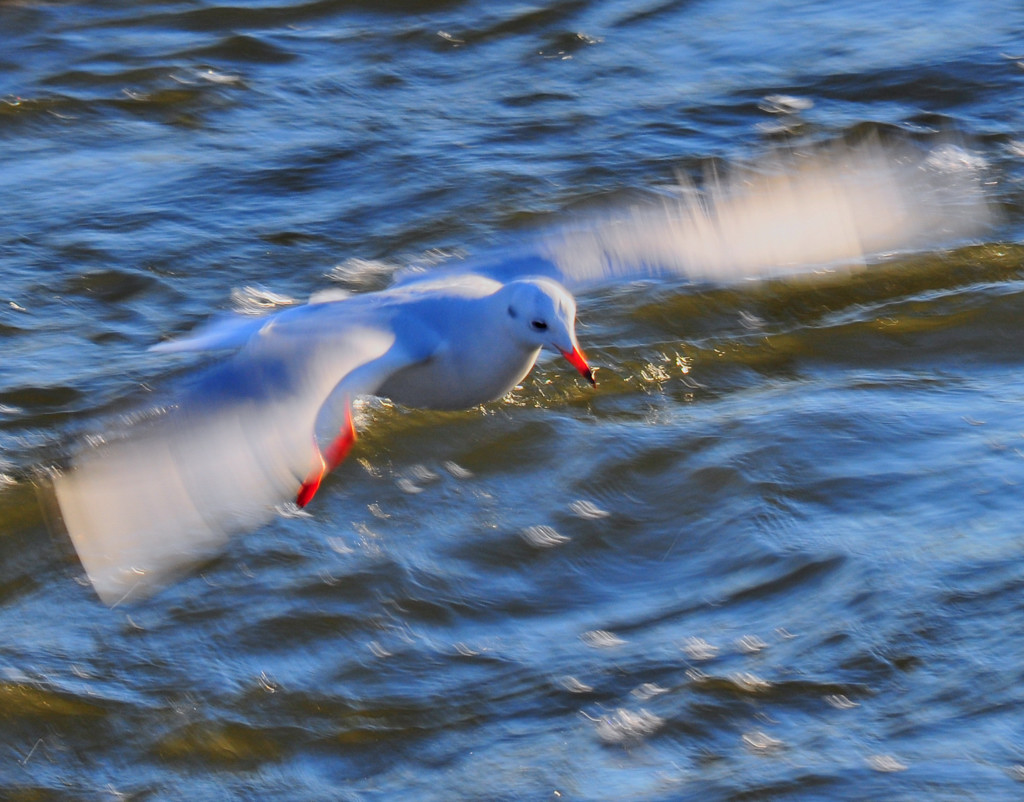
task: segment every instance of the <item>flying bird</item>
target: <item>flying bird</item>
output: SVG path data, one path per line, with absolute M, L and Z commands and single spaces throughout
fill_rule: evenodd
M 184 339 L 162 342 L 152 349 L 163 354 L 214 351 L 214 362 L 189 380 L 167 406 L 82 450 L 52 480 L 63 523 L 96 593 L 109 605 L 151 591 L 220 548 L 229 537 L 264 524 L 288 503 L 303 507 L 313 502 L 325 475 L 342 463 L 357 438 L 351 403 L 360 396 L 377 395 L 410 407 L 461 410 L 503 397 L 529 374 L 543 348 L 559 353 L 592 385 L 597 383 L 575 335 L 576 293 L 606 283 L 660 277 L 716 282 L 786 275 L 818 268 L 863 263 L 869 255 L 935 245 L 975 235 L 990 222 L 989 208 L 960 148 L 945 145 L 925 154 L 868 141 L 856 146 L 841 145 L 710 178 L 702 191 L 683 186 L 651 203 L 616 209 L 585 222 L 541 235 L 515 252 L 501 252 L 435 269 L 405 271 L 385 290 L 347 295 L 329 293 L 264 317 L 238 316 L 216 320 Z

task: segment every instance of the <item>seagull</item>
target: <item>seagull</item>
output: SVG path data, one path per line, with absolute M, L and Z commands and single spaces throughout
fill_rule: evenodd
M 532 244 L 431 270 L 404 270 L 385 290 L 348 294 L 331 291 L 263 317 L 231 316 L 215 320 L 182 339 L 161 342 L 150 349 L 161 354 L 211 352 L 214 361 L 189 379 L 165 406 L 79 451 L 52 482 L 63 525 L 99 598 L 110 606 L 154 591 L 223 547 L 229 537 L 259 527 L 286 508 L 312 504 L 326 476 L 343 462 L 357 440 L 351 405 L 360 396 L 380 396 L 407 407 L 462 411 L 504 397 L 530 373 L 543 349 L 560 354 L 593 387 L 597 380 L 575 336 L 576 293 L 603 284 L 661 277 L 714 282 L 769 278 L 842 265 L 865 264 L 868 256 L 975 236 L 991 219 L 973 170 L 965 170 L 956 153 L 908 157 L 907 151 L 869 142 L 782 160 L 776 168 L 739 171 L 724 180 L 715 176 L 701 193 L 685 186 L 648 204 L 623 209 L 537 237 Z
M 505 396 L 529 374 L 543 348 L 559 353 L 593 386 L 597 383 L 575 336 L 576 301 L 566 288 L 550 278 L 535 276 L 503 282 L 475 273 L 406 281 L 390 289 L 287 308 L 266 318 L 222 320 L 188 338 L 158 344 L 155 352 L 228 351 L 232 354 L 197 376 L 168 410 L 82 457 L 72 470 L 56 478 L 55 490 L 67 531 L 100 598 L 110 602 L 222 543 L 232 532 L 257 527 L 278 502 L 289 500 L 301 509 L 313 500 L 325 476 L 343 461 L 357 439 L 351 404 L 358 396 L 377 395 L 409 407 L 445 410 L 467 409 Z

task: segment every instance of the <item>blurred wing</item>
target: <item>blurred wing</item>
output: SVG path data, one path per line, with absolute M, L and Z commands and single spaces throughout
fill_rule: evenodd
M 992 223 L 993 212 L 982 190 L 977 163 L 966 150 L 949 143 L 926 153 L 869 139 L 857 146 L 837 145 L 809 152 L 772 155 L 753 167 L 708 176 L 702 190 L 684 184 L 655 201 L 614 209 L 584 222 L 548 233 L 530 248 L 467 261 L 448 269 L 478 273 L 503 281 L 539 274 L 559 281 L 572 290 L 647 278 L 668 278 L 715 283 L 786 276 L 824 267 L 858 265 L 883 254 L 933 248 L 978 236 Z
M 390 373 L 408 364 L 389 329 L 358 322 L 332 325 L 312 340 L 313 323 L 272 319 L 242 351 L 201 374 L 170 409 L 149 422 L 131 428 L 125 438 L 112 440 L 79 455 L 69 470 L 55 479 L 56 495 L 69 536 L 98 595 L 110 605 L 129 595 L 149 591 L 177 572 L 216 551 L 232 534 L 252 529 L 270 518 L 281 503 L 291 499 L 314 461 L 313 431 L 321 407 L 340 382 L 352 395 L 373 392 Z

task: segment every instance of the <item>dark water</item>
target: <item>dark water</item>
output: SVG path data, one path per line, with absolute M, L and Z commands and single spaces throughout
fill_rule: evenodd
M 529 5 L 478 2 L 42 3 L 0 1 L 0 796 L 11 799 L 1016 799 L 1024 795 L 1024 250 L 1020 247 L 1024 166 L 1024 9 L 1012 2 L 552 2 Z M 67 546 L 51 539 L 35 490 L 41 469 L 60 464 L 77 441 L 141 402 L 181 368 L 144 348 L 221 310 L 304 296 L 337 282 L 378 287 L 391 267 L 509 241 L 576 208 L 663 184 L 714 159 L 749 159 L 775 142 L 827 142 L 879 129 L 924 142 L 956 129 L 983 168 L 1003 221 L 982 243 L 887 261 L 866 272 L 802 282 L 689 287 L 656 282 L 581 296 L 579 337 L 603 380 L 596 393 L 549 361 L 510 400 L 463 413 L 437 414 L 371 407 L 354 457 L 327 482 L 309 516 L 277 519 L 151 600 L 109 609 L 97 602 Z

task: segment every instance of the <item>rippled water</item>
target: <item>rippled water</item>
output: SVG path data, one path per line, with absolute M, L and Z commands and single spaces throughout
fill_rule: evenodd
M 1024 14 L 1017 3 L 555 2 L 533 4 L 285 2 L 230 6 L 206 2 L 42 3 L 0 2 L 0 722 L 0 795 L 14 799 L 366 799 L 1018 799 L 1024 791 L 1024 530 L 1021 519 L 1024 478 L 1024 284 L 1021 218 Z M 764 284 L 647 283 L 596 290 L 580 299 L 580 341 L 601 371 L 597 392 L 546 361 L 511 399 L 462 413 L 425 413 L 372 404 L 363 409 L 358 451 L 327 483 L 307 516 L 277 519 L 152 599 L 109 609 L 96 600 L 67 544 L 51 535 L 41 472 L 62 464 L 75 445 L 172 383 L 181 365 L 144 349 L 227 308 L 253 308 L 332 286 L 379 287 L 393 268 L 515 242 L 536 226 L 703 171 L 709 159 L 752 161 L 775 143 L 830 142 L 879 129 L 926 144 L 956 130 L 983 171 L 1003 220 L 982 242 L 882 261 L 867 271 Z

